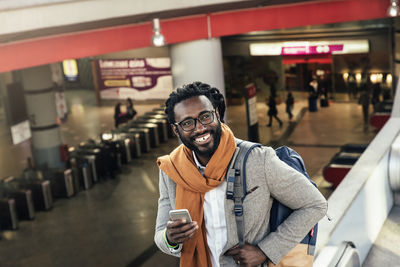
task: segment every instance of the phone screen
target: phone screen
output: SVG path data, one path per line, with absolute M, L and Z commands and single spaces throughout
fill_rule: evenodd
M 192 222 L 191 217 L 188 210 L 186 209 L 181 209 L 177 210 L 170 210 L 169 214 L 171 219 L 172 220 L 176 220 L 185 219 L 187 223 Z

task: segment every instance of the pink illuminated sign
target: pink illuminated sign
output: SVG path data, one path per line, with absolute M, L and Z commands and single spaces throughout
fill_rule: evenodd
M 291 46 L 287 47 L 283 46 L 281 51 L 281 55 L 307 55 L 326 54 L 330 54 L 335 51 L 343 51 L 343 44 L 338 44 L 340 45 L 321 45 L 305 46 L 307 45 L 301 46 Z

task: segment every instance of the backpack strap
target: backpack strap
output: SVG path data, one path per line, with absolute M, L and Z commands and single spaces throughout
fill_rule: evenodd
M 237 227 L 238 236 L 240 245 L 244 245 L 244 231 L 243 208 L 243 202 L 246 195 L 246 162 L 249 155 L 252 149 L 256 147 L 261 147 L 261 144 L 241 140 L 236 138 L 237 147 L 234 155 L 232 158 L 227 174 L 227 199 L 231 199 L 234 200 L 234 210 Z

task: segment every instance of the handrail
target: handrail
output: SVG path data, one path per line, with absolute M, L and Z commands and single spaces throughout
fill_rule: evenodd
M 330 262 L 334 254 L 327 252 L 340 245 L 344 241 L 350 241 L 357 245 L 361 264 L 363 263 L 379 232 L 394 202 L 392 189 L 390 188 L 388 175 L 389 161 L 389 153 L 392 144 L 399 135 L 400 131 L 400 78 L 397 85 L 397 92 L 392 110 L 391 117 L 374 139 L 328 200 L 329 209 L 328 212 L 332 219 L 330 222 L 326 217 L 320 221 L 316 252 L 316 262 Z

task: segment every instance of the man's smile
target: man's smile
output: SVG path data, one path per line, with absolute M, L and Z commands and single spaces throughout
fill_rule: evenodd
M 202 145 L 208 143 L 210 141 L 211 135 L 208 131 L 207 133 L 200 135 L 198 135 L 198 136 L 194 138 L 194 142 L 199 145 Z

